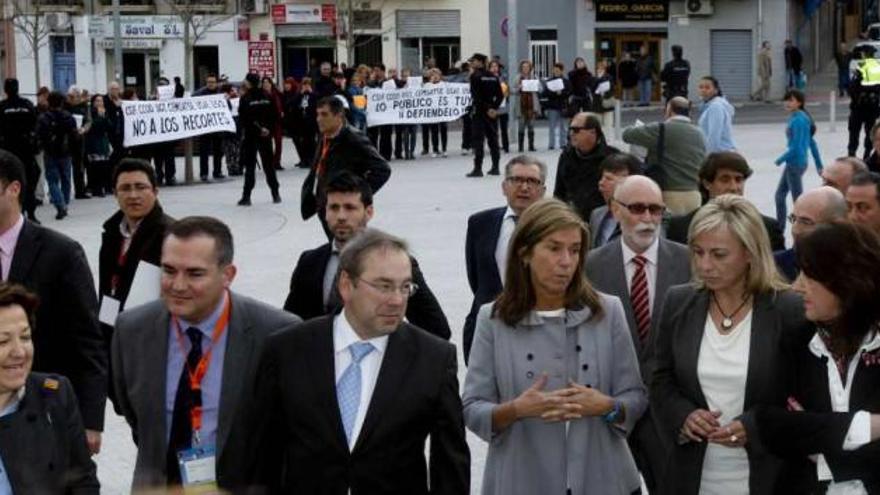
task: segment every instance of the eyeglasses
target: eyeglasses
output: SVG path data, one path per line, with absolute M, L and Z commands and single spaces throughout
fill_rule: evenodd
M 418 287 L 415 283 L 405 283 L 399 286 L 397 286 L 391 283 L 385 282 L 374 283 L 363 279 L 359 279 L 361 282 L 377 291 L 385 297 L 391 297 L 393 294 L 398 293 L 405 298 L 409 298 L 417 291 Z
M 535 188 L 539 187 L 543 185 L 543 181 L 537 178 L 527 177 L 512 176 L 504 178 L 507 182 L 516 186 L 520 186 L 525 185 L 531 188 Z
M 615 202 L 628 209 L 629 212 L 634 215 L 641 215 L 648 211 L 653 216 L 661 216 L 665 213 L 666 209 L 665 205 L 640 203 L 633 203 L 627 204 L 615 199 Z
M 803 225 L 805 227 L 812 227 L 816 225 L 815 221 L 806 217 L 797 216 L 792 212 L 787 218 L 792 225 L 799 224 Z
M 116 192 L 124 194 L 129 193 L 133 191 L 138 193 L 142 193 L 153 189 L 152 185 L 141 183 L 137 183 L 135 184 L 127 184 L 120 186 L 116 186 Z

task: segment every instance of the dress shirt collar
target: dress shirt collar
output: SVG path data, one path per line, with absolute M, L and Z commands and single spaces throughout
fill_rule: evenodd
M 344 246 L 340 247 L 337 240 L 335 239 L 334 238 L 330 244 L 331 250 L 331 254 L 334 255 L 339 255 L 344 247 Z
M 679 115 L 674 115 L 664 121 L 667 122 L 683 122 L 690 123 L 692 122 L 690 118 L 685 116 Z
M 230 297 L 228 290 L 221 299 L 219 303 L 211 314 L 204 320 L 200 322 L 188 322 L 182 319 L 179 319 L 180 325 L 180 329 L 185 332 L 187 328 L 194 327 L 198 328 L 208 339 L 212 339 L 214 328 L 222 313 L 226 302 Z
M 518 216 L 514 210 L 509 206 L 508 206 L 505 211 L 503 218 L 503 222 L 510 218 L 516 219 Z
M 647 259 L 650 264 L 657 266 L 659 239 L 660 234 L 659 231 L 654 241 L 648 249 L 643 253 L 640 254 Z M 629 248 L 623 238 L 621 236 L 621 244 L 622 248 L 624 265 L 628 265 L 637 254 Z
M 19 236 L 24 225 L 24 216 L 22 215 L 14 225 L 5 232 L 0 235 L 0 250 L 10 256 L 14 251 Z
M 389 336 L 386 335 L 365 340 L 361 339 L 354 330 L 347 317 L 345 308 L 334 318 L 333 333 L 334 353 L 337 354 L 344 351 L 348 353 L 348 347 L 352 344 L 361 341 L 371 343 L 379 355 L 383 354 L 387 346 Z
M 23 400 L 25 393 L 25 386 L 23 386 L 14 394 L 10 403 L 2 409 L 0 409 L 0 418 L 4 417 L 11 414 L 15 413 L 18 409 L 22 400 Z
M 877 349 L 880 349 L 880 332 L 875 328 L 865 335 L 859 350 L 862 352 L 871 352 Z M 824 356 L 832 356 L 826 345 L 818 330 L 814 335 L 809 343 L 809 349 L 816 357 L 821 358 Z M 852 358 L 857 358 L 858 354 Z
M 127 221 L 124 215 L 120 222 L 120 232 L 123 238 L 126 239 L 132 238 L 141 224 L 143 220 L 138 221 L 133 229 L 130 229 Z

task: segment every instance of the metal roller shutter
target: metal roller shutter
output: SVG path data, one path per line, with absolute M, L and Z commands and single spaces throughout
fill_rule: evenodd
M 724 95 L 731 99 L 741 99 L 746 98 L 750 95 L 753 76 L 753 63 L 752 34 L 751 30 L 711 30 L 711 74 L 718 80 Z
M 298 24 L 276 25 L 276 37 L 281 38 L 333 38 L 333 33 L 330 24 L 324 23 L 302 23 Z
M 461 32 L 460 10 L 397 10 L 396 15 L 397 38 L 444 37 L 459 37 Z

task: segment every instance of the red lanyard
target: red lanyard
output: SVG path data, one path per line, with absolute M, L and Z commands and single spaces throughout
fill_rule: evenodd
M 225 305 L 222 313 L 215 325 L 212 334 L 211 344 L 207 351 L 203 354 L 194 371 L 190 369 L 189 364 L 186 360 L 186 352 L 183 339 L 183 334 L 177 316 L 173 317 L 178 343 L 184 356 L 184 366 L 187 371 L 189 378 L 189 382 L 191 391 L 200 391 L 202 381 L 207 372 L 213 348 L 216 343 L 220 338 L 228 325 L 231 307 L 230 299 L 228 293 L 225 296 Z M 202 408 L 200 404 L 190 410 L 192 430 L 197 433 L 201 428 L 202 424 Z
M 322 149 L 317 169 L 317 173 L 319 177 L 323 177 L 325 170 L 327 156 L 329 152 L 330 142 L 330 138 L 326 137 L 323 138 Z

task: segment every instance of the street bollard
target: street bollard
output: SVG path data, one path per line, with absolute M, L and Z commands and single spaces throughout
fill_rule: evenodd
M 829 129 L 831 133 L 836 132 L 836 111 L 837 95 L 836 91 L 831 91 L 829 103 L 830 107 L 830 112 L 829 116 L 830 122 L 830 127 Z
M 614 115 L 614 131 L 615 141 L 619 142 L 622 138 L 622 115 L 621 110 L 622 106 L 620 98 L 615 100 Z

